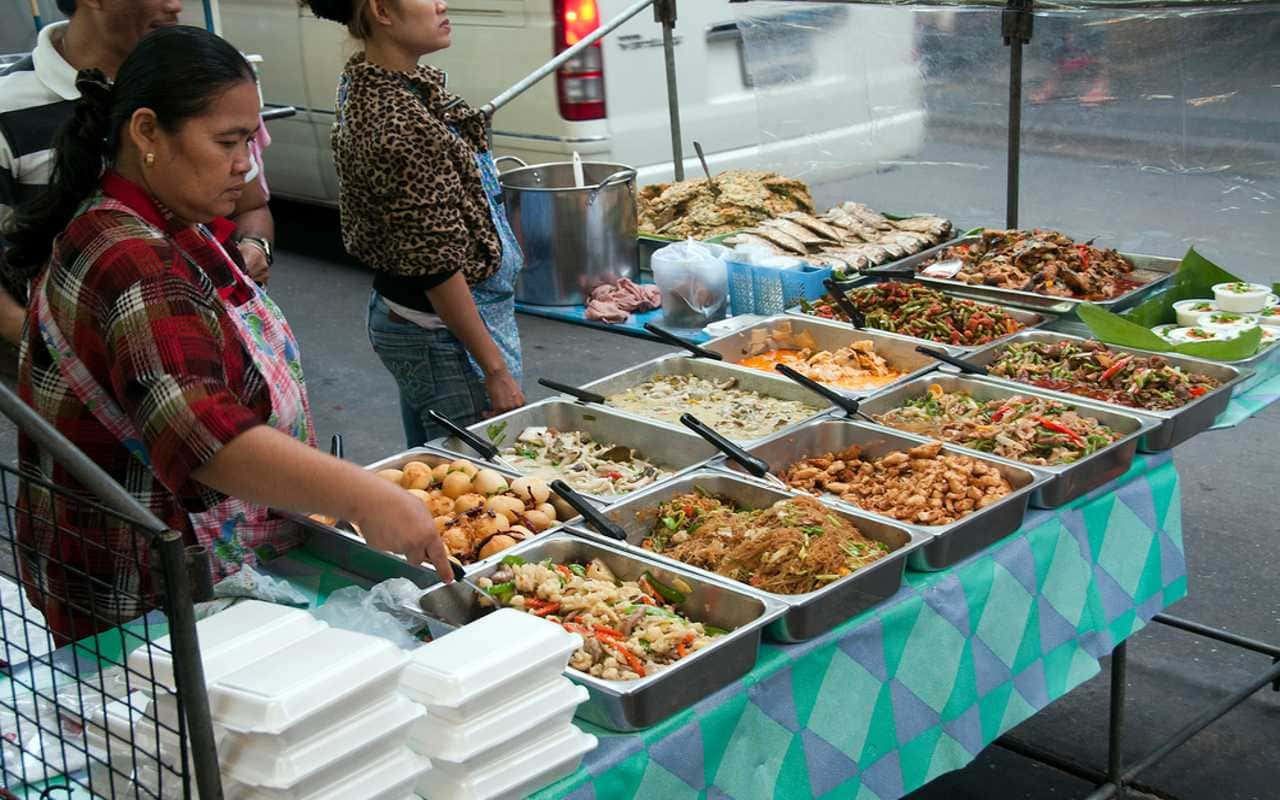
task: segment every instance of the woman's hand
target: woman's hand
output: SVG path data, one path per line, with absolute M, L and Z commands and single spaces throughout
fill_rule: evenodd
M 485 381 L 485 388 L 490 404 L 490 410 L 483 415 L 487 418 L 495 416 L 520 407 L 525 404 L 525 398 L 519 385 L 505 366 L 492 372 L 486 372 Z
M 403 555 L 414 566 L 430 561 L 443 580 L 451 580 L 452 573 L 447 551 L 432 517 L 420 500 L 397 486 L 378 478 L 379 491 L 366 495 L 361 514 L 354 520 L 368 543 L 378 549 Z

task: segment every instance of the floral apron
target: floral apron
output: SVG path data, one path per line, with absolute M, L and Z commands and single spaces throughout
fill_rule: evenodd
M 198 231 L 223 253 L 235 276 L 254 293 L 252 298 L 237 308 L 224 300 L 225 310 L 242 344 L 269 389 L 272 410 L 267 424 L 309 446 L 316 444 L 297 342 L 281 311 L 260 288 L 242 272 L 202 225 Z M 267 508 L 229 497 L 209 510 L 189 514 L 197 542 L 211 550 L 215 581 L 238 570 L 241 565 L 255 563 L 259 547 L 269 553 L 280 545 L 292 523 L 272 515 Z M 137 427 L 89 372 L 55 322 L 48 303 L 46 274 L 32 293 L 30 313 L 56 365 L 74 394 L 135 458 L 148 466 L 151 460 Z M 122 211 L 133 215 L 159 238 L 167 238 L 195 269 L 201 269 L 194 259 L 175 242 L 119 201 L 102 198 L 85 209 Z

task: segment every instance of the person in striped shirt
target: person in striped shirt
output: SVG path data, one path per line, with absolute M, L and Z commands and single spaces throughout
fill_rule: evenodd
M 153 29 L 177 24 L 182 8 L 182 0 L 58 0 L 57 6 L 70 20 L 48 25 L 41 30 L 34 52 L 0 72 L 0 249 L 3 245 L 3 232 L 14 208 L 45 190 L 53 163 L 52 145 L 55 132 L 71 118 L 79 93 L 74 83 L 79 69 L 98 68 L 111 78 L 140 39 Z M 236 225 L 235 233 L 251 277 L 265 284 L 270 264 L 275 222 L 267 204 L 269 196 L 261 171 L 261 147 L 267 139 L 261 137 L 245 190 L 232 218 Z M 7 274 L 0 274 L 0 337 L 17 346 L 26 314 L 26 283 Z

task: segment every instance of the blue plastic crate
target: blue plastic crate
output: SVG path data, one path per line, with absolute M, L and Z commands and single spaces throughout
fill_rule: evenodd
M 807 265 L 794 269 L 779 269 L 729 261 L 730 308 L 732 314 L 778 314 L 803 300 L 817 299 L 827 292 L 822 283 L 832 275 L 831 267 L 815 267 Z

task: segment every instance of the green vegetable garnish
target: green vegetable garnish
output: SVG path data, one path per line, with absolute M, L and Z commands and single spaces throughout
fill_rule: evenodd
M 516 593 L 516 586 L 514 582 L 505 582 L 489 587 L 488 594 L 500 603 L 505 604 L 509 603 L 512 598 Z
M 486 435 L 490 442 L 497 445 L 501 445 L 505 438 L 505 432 L 508 426 L 508 422 L 505 421 L 492 424 L 486 427 Z
M 567 566 L 571 572 L 580 577 L 586 577 L 586 569 L 581 564 L 571 563 Z
M 673 605 L 679 605 L 685 602 L 687 598 L 685 594 L 672 587 L 666 585 L 656 579 L 650 571 L 644 571 L 642 577 L 665 601 Z
M 510 566 L 519 566 L 527 563 L 523 558 L 517 555 L 509 555 L 500 560 L 500 564 Z

